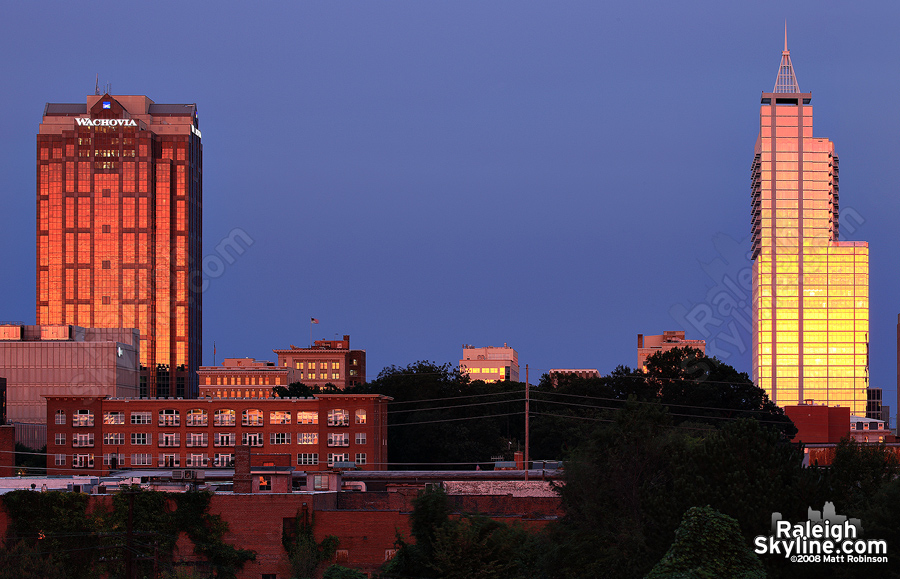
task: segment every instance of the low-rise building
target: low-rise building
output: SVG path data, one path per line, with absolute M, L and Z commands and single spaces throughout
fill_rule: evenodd
M 0 328 L 0 373 L 6 380 L 6 413 L 8 422 L 44 424 L 46 420 L 46 406 L 44 396 L 61 396 L 65 395 L 135 397 L 139 396 L 139 334 L 137 329 L 109 328 L 88 328 L 71 325 L 41 325 L 3 324 Z
M 552 386 L 556 388 L 561 378 L 570 378 L 583 379 L 600 378 L 600 372 L 596 369 L 551 369 L 548 373 Z
M 298 470 L 315 471 L 333 467 L 337 463 L 353 463 L 356 468 L 371 470 L 387 468 L 387 396 L 377 395 L 321 394 L 308 398 L 275 399 L 225 398 L 178 399 L 174 398 L 132 399 L 89 396 L 47 396 L 47 469 L 55 474 L 104 473 L 121 468 L 140 469 L 177 468 L 203 469 L 231 467 L 237 445 L 248 445 L 256 456 L 282 457 L 273 462 L 280 463 L 286 457 Z
M 311 348 L 303 348 L 291 345 L 289 349 L 273 349 L 278 358 L 277 366 L 290 370 L 289 383 L 299 382 L 311 387 L 333 384 L 341 389 L 366 383 L 366 350 L 350 350 L 350 335 L 344 335 L 342 340 L 316 340 Z
M 293 381 L 293 373 L 288 367 L 280 367 L 271 362 L 254 360 L 254 358 L 225 358 L 221 366 L 201 366 L 198 371 L 199 379 L 199 396 L 217 398 L 274 398 L 273 387 L 278 386 L 286 386 Z
M 684 331 L 666 331 L 661 335 L 651 335 L 645 336 L 642 334 L 637 334 L 637 368 L 646 370 L 646 359 L 655 353 L 668 351 L 675 348 L 694 348 L 705 354 L 705 340 L 686 340 Z
M 463 345 L 463 357 L 460 361 L 460 374 L 468 375 L 471 380 L 480 380 L 486 382 L 509 381 L 519 381 L 519 365 L 517 352 L 505 343 L 503 347 L 475 347 L 471 345 Z

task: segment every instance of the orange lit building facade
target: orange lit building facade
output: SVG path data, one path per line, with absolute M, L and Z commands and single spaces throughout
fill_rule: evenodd
M 505 343 L 503 347 L 476 347 L 469 345 L 463 345 L 463 356 L 460 362 L 460 374 L 469 376 L 471 381 L 480 380 L 486 382 L 509 381 L 519 381 L 519 370 L 518 355 L 516 351 Z
M 849 407 L 854 414 L 865 414 L 868 382 L 868 243 L 839 241 L 839 200 L 838 157 L 830 140 L 813 136 L 811 93 L 800 92 L 786 43 L 774 91 L 762 94 L 759 131 L 752 168 L 753 342 L 752 363 L 753 379 L 780 406 L 796 405 L 808 401 L 833 406 Z
M 85 104 L 47 103 L 37 139 L 37 325 L 71 324 L 86 327 L 132 327 L 140 329 L 141 396 L 194 396 L 198 393 L 196 373 L 201 357 L 201 272 L 202 148 L 195 104 L 157 104 L 145 96 L 113 96 L 89 95 Z
M 228 398 L 275 398 L 273 391 L 274 386 L 286 386 L 290 384 L 293 373 L 289 368 L 276 366 L 273 362 L 255 360 L 251 358 L 226 358 L 220 366 L 201 366 L 198 372 L 199 380 L 199 397 Z
M 75 396 L 47 396 L 47 469 L 52 474 L 106 473 L 116 469 L 159 469 L 173 468 L 206 469 L 232 467 L 237 446 L 248 445 L 253 455 L 280 463 L 287 457 L 297 471 L 318 471 L 333 467 L 336 462 L 354 464 L 364 470 L 387 470 L 387 403 L 392 399 L 381 395 L 321 394 L 311 398 L 281 399 L 135 399 Z
M 299 382 L 311 387 L 323 387 L 331 383 L 341 389 L 366 383 L 366 350 L 351 350 L 349 346 L 350 336 L 345 334 L 341 340 L 315 340 L 312 348 L 302 348 L 291 345 L 289 349 L 277 349 L 272 351 L 277 355 L 278 366 L 289 371 L 288 383 Z

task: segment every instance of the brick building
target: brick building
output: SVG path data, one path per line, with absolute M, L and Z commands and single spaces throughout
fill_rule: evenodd
M 391 399 L 381 395 L 320 394 L 310 398 L 288 399 L 161 399 L 128 399 L 91 396 L 47 396 L 47 471 L 58 474 L 106 473 L 117 468 L 146 469 L 173 468 L 223 468 L 232 466 L 236 447 L 242 444 L 250 446 L 254 455 L 270 455 L 277 464 L 286 459 L 299 471 L 325 470 L 337 463 L 354 463 L 357 468 L 369 470 L 383 469 L 387 461 L 387 402 Z
M 277 349 L 272 351 L 278 356 L 277 366 L 290 370 L 289 383 L 300 382 L 310 387 L 323 386 L 330 383 L 341 389 L 366 383 L 366 350 L 350 350 L 350 335 L 344 335 L 342 340 L 316 340 L 312 348 L 302 348 L 291 345 L 289 349 Z
M 252 358 L 225 358 L 221 366 L 201 366 L 198 372 L 199 378 L 199 397 L 224 398 L 273 398 L 272 388 L 276 386 L 287 386 L 293 379 L 294 375 L 290 368 L 278 366 L 271 362 L 256 360 Z

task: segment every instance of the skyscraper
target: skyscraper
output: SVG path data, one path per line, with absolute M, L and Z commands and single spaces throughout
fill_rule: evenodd
M 811 93 L 801 93 L 786 42 L 773 92 L 762 93 L 759 130 L 751 172 L 753 288 L 753 339 L 752 368 L 754 381 L 767 391 L 772 401 L 782 406 L 812 400 L 818 404 L 849 406 L 854 414 L 864 415 L 868 382 L 868 243 L 839 240 L 838 157 L 830 140 L 813 136 Z
M 157 104 L 145 96 L 94 95 L 88 96 L 85 104 L 47 103 L 37 139 L 37 323 L 42 325 L 69 324 L 90 327 L 138 328 L 140 332 L 141 396 L 196 396 L 201 350 L 201 277 L 202 151 L 196 104 Z

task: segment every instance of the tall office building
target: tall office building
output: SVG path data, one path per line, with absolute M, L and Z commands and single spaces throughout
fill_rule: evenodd
M 100 328 L 138 328 L 140 333 L 141 396 L 195 396 L 197 392 L 197 372 L 201 355 L 201 271 L 202 151 L 196 104 L 157 104 L 145 96 L 116 96 L 95 94 L 87 97 L 86 104 L 47 103 L 37 138 L 37 324 L 42 325 L 67 324 Z
M 781 407 L 811 400 L 818 404 L 849 406 L 853 414 L 862 415 L 866 409 L 868 378 L 868 243 L 839 241 L 838 157 L 830 140 L 813 136 L 811 94 L 801 92 L 796 78 L 786 40 L 774 90 L 762 93 L 759 131 L 752 168 L 753 347 L 752 358 L 753 379 Z

